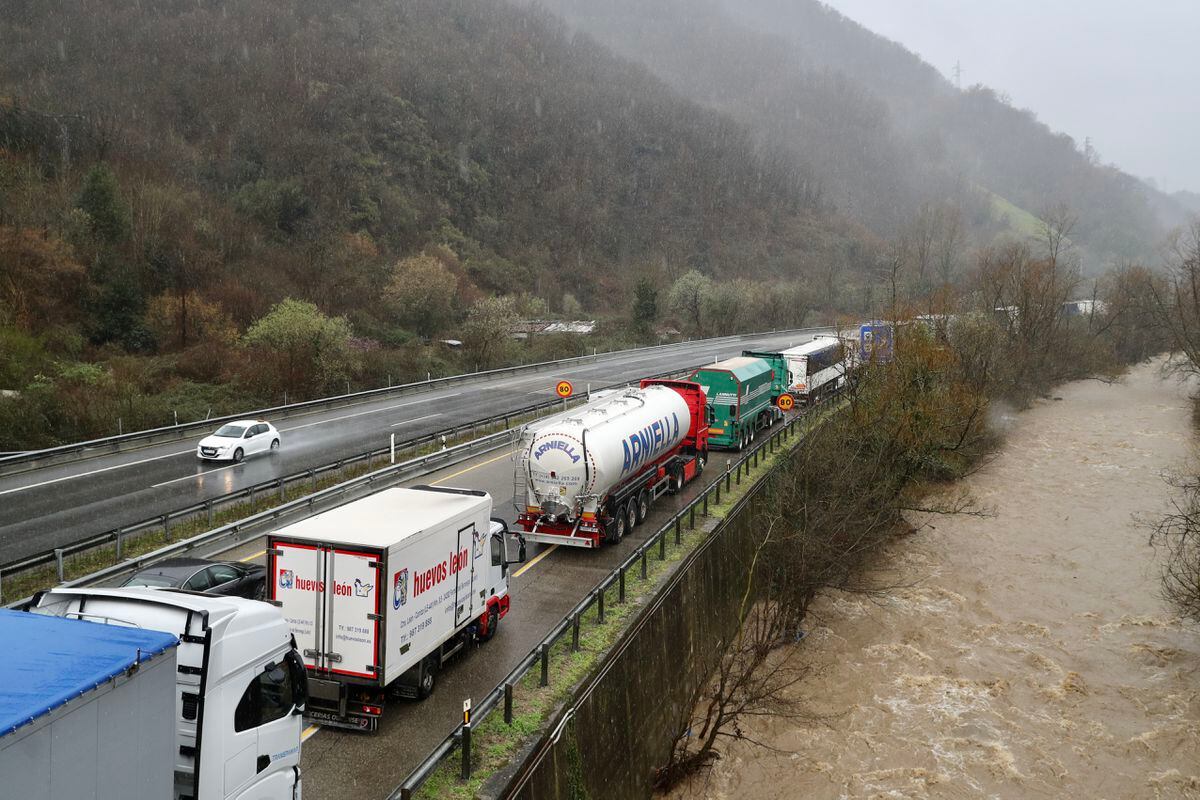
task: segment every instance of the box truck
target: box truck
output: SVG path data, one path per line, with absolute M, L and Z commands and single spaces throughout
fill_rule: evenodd
M 319 514 L 270 534 L 267 551 L 269 598 L 280 606 L 297 642 L 309 679 L 308 716 L 322 724 L 374 732 L 389 697 L 426 697 L 432 692 L 436 673 L 449 658 L 473 642 L 491 640 L 509 609 L 508 565 L 525 560 L 524 540 L 516 537 L 517 559 L 509 560 L 510 542 L 506 523 L 491 518 L 492 498 L 483 491 L 420 486 L 388 489 Z
M 782 414 L 772 403 L 772 387 L 776 379 L 772 365 L 763 358 L 739 356 L 698 368 L 690 379 L 701 386 L 708 400 L 710 427 L 709 440 L 711 447 L 741 450 L 750 444 L 758 430 L 772 425 Z
M 515 455 L 514 500 L 526 538 L 537 542 L 595 548 L 603 541 L 616 542 L 647 517 L 652 502 L 663 494 L 677 492 L 688 482 L 702 473 L 708 454 L 708 429 L 705 393 L 693 382 L 647 379 L 637 388 L 627 389 L 525 429 Z
M 36 726 L 51 725 L 49 761 L 52 771 L 78 764 L 81 774 L 67 777 L 68 792 L 50 793 L 44 780 L 39 793 L 15 792 L 12 797 L 174 798 L 178 800 L 295 800 L 301 793 L 299 760 L 306 687 L 304 670 L 280 611 L 264 602 L 169 589 L 59 589 L 39 593 L 19 624 L 53 633 L 53 640 L 5 638 L 7 657 L 20 650 L 47 672 L 69 678 L 68 664 L 77 656 L 124 644 L 125 657 L 113 656 L 95 671 L 97 689 L 48 709 Z M 5 747 L 0 796 L 6 797 L 10 780 L 42 780 L 39 776 L 9 770 L 9 747 Z M 84 723 L 64 725 L 62 735 L 54 726 L 77 712 Z M 30 746 L 37 746 L 40 727 L 29 727 Z M 77 791 L 79 782 L 94 779 L 89 791 Z M 145 791 L 126 791 L 131 782 L 147 787 Z M 23 726 L 0 741 L 26 734 Z M 62 697 L 69 698 L 76 687 L 67 685 Z

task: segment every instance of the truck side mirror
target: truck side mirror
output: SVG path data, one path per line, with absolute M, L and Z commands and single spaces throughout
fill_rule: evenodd
M 520 563 L 524 563 L 527 557 L 526 540 L 520 533 L 515 533 L 518 543 L 518 552 L 516 560 L 511 560 L 507 558 L 508 553 L 506 544 L 505 551 L 506 558 L 505 565 Z

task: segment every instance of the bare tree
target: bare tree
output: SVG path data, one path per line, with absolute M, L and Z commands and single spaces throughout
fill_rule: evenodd
M 1150 541 L 1163 551 L 1165 558 L 1161 568 L 1162 596 L 1176 608 L 1182 616 L 1200 623 L 1200 476 L 1175 477 L 1168 482 L 1182 495 L 1173 501 L 1173 511 L 1167 514 L 1154 525 Z

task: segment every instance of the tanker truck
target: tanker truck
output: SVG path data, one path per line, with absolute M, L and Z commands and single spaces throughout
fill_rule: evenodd
M 703 389 L 692 381 L 643 380 L 639 387 L 622 391 L 525 430 L 515 455 L 515 502 L 518 514 L 517 524 L 525 531 L 525 538 L 536 542 L 596 548 L 604 541 L 614 543 L 647 518 L 651 504 L 663 494 L 675 493 L 702 472 L 708 455 L 707 401 Z

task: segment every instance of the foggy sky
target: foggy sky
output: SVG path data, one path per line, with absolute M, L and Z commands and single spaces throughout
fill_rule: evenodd
M 1200 103 L 1196 102 L 1200 91 L 1200 0 L 872 0 L 825 0 L 829 5 L 868 28 L 916 52 L 952 80 L 956 60 L 962 65 L 962 87 L 981 82 L 1009 95 L 1014 106 L 1031 109 L 1052 128 L 1070 135 L 1081 145 L 1089 136 L 1101 159 L 1140 177 L 1154 179 L 1162 189 L 1200 191 Z

